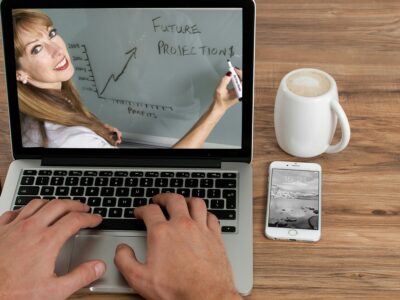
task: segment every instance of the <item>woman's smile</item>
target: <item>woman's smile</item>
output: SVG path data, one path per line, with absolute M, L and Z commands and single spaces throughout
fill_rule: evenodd
M 57 71 L 62 71 L 68 68 L 69 67 L 69 63 L 65 56 L 64 57 L 56 66 L 55 69 Z

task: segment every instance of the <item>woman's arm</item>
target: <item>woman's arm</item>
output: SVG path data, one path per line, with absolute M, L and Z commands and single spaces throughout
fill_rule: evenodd
M 239 102 L 234 89 L 228 89 L 227 87 L 231 79 L 232 74 L 229 71 L 221 80 L 214 93 L 214 100 L 208 109 L 184 137 L 175 144 L 172 148 L 201 148 L 209 135 L 227 110 L 234 105 Z M 238 75 L 242 80 L 242 70 L 236 69 Z

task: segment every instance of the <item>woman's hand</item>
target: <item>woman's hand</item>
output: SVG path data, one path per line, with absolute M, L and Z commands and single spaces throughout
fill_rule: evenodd
M 232 78 L 232 73 L 228 72 L 221 80 L 216 88 L 214 93 L 214 97 L 213 108 L 224 112 L 231 107 L 239 102 L 239 100 L 234 89 L 228 89 L 228 86 Z M 242 81 L 242 70 L 235 68 L 235 70 L 241 81 Z
M 122 143 L 122 135 L 121 130 L 120 132 L 117 128 L 110 126 L 112 125 L 106 124 L 103 125 L 106 127 L 114 136 L 115 134 L 116 139 L 115 140 L 115 145 L 118 145 Z
M 201 148 L 212 131 L 226 111 L 228 109 L 239 102 L 239 100 L 234 89 L 228 89 L 228 86 L 232 78 L 232 75 L 229 71 L 221 80 L 215 90 L 214 96 L 214 100 L 208 109 L 184 137 L 177 142 L 172 148 Z M 236 68 L 235 70 L 241 81 L 242 79 L 242 71 Z

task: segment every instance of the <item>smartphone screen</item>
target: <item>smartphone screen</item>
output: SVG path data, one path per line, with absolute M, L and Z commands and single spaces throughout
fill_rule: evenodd
M 319 191 L 319 171 L 301 170 L 295 170 L 272 168 L 272 179 L 270 191 L 270 196 L 268 226 L 273 227 L 301 229 L 314 230 L 319 230 Z

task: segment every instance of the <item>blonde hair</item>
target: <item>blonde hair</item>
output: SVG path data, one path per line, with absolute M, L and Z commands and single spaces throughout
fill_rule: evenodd
M 70 79 L 62 83 L 61 90 L 42 89 L 29 84 L 24 84 L 18 81 L 17 84 L 19 109 L 21 114 L 22 119 L 26 116 L 30 116 L 38 121 L 41 135 L 42 135 L 42 144 L 45 148 L 48 143 L 46 132 L 44 126 L 44 122 L 50 122 L 66 126 L 83 126 L 90 129 L 103 138 L 112 145 L 116 144 L 113 134 L 100 120 L 85 107 L 81 101 L 77 90 Z M 40 26 L 50 27 L 54 24 L 47 15 L 37 10 L 25 9 L 13 9 L 13 24 L 16 68 L 20 68 L 19 60 L 24 54 L 24 46 L 20 37 L 21 30 L 33 32 L 35 27 Z

